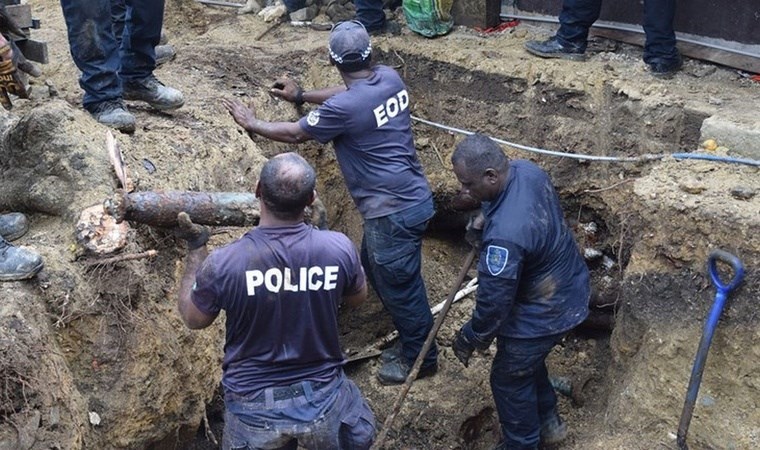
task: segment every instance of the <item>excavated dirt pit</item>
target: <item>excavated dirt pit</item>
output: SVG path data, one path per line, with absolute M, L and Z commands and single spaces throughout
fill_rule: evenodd
M 126 253 L 157 249 L 158 257 L 98 266 L 74 247 L 73 226 L 80 210 L 106 197 L 113 189 L 103 143 L 105 129 L 81 112 L 76 70 L 70 61 L 58 2 L 43 0 L 34 9 L 45 20 L 52 61 L 31 102 L 19 102 L 12 116 L 3 116 L 0 156 L 0 210 L 24 210 L 32 216 L 32 230 L 19 243 L 33 247 L 45 257 L 46 269 L 32 282 L 0 284 L 0 449 L 85 448 L 214 449 L 209 430 L 220 440 L 222 403 L 218 394 L 223 337 L 222 324 L 197 333 L 184 329 L 174 309 L 183 248 L 167 231 L 133 223 Z M 760 295 L 760 278 L 754 269 L 760 262 L 760 196 L 731 194 L 760 192 L 759 169 L 744 166 L 673 160 L 621 164 L 541 156 L 504 147 L 510 158 L 531 158 L 551 175 L 580 246 L 601 254 L 588 262 L 592 272 L 594 322 L 571 334 L 547 359 L 551 373 L 572 385 L 572 396 L 560 395 L 560 410 L 571 430 L 565 449 L 675 449 L 675 433 L 701 326 L 715 294 L 703 266 L 710 249 L 720 247 L 740 255 L 748 269 L 745 282 L 726 307 L 713 342 L 689 436 L 693 448 L 751 449 L 760 447 L 760 326 L 754 303 Z M 744 111 L 760 88 L 728 71 L 691 60 L 673 81 L 656 81 L 642 70 L 640 49 L 603 44 L 584 64 L 533 59 L 520 50 L 524 41 L 546 31 L 522 26 L 515 31 L 487 37 L 461 28 L 444 37 L 430 41 L 411 34 L 374 39 L 375 61 L 395 67 L 408 84 L 414 116 L 528 145 L 589 155 L 628 156 L 697 150 L 702 121 L 716 112 Z M 293 147 L 242 134 L 218 102 L 223 95 L 252 100 L 260 117 L 270 120 L 296 120 L 308 111 L 268 96 L 267 87 L 286 72 L 308 89 L 341 82 L 324 51 L 327 33 L 266 23 L 180 0 L 167 5 L 166 26 L 178 51 L 176 59 L 156 71 L 161 80 L 184 91 L 188 103 L 178 111 L 167 115 L 130 103 L 140 125 L 134 135 L 117 135 L 138 190 L 249 191 L 265 158 Z M 468 319 L 474 304 L 472 295 L 453 306 L 437 338 L 441 357 L 438 375 L 415 383 L 389 437 L 388 449 L 490 449 L 499 441 L 499 430 L 488 382 L 493 350 L 474 358 L 469 368 L 462 367 L 448 347 L 457 328 Z M 451 201 L 459 190 L 448 159 L 461 135 L 415 122 L 415 142 L 439 210 L 424 241 L 423 273 L 432 305 L 444 300 L 468 250 L 462 235 L 468 213 L 452 210 Z M 347 192 L 330 146 L 307 143 L 294 147 L 318 169 L 318 190 L 328 212 L 329 226 L 360 243 L 362 222 Z M 341 336 L 347 351 L 361 350 L 393 329 L 374 294 L 362 308 L 340 313 Z M 347 366 L 382 424 L 400 390 L 376 382 L 377 360 L 364 360 Z M 223 245 L 246 231 L 236 228 L 213 236 L 212 246 Z

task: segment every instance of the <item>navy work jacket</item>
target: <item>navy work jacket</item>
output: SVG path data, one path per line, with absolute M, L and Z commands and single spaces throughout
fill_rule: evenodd
M 478 264 L 479 285 L 475 310 L 471 321 L 465 330 L 477 348 L 487 347 L 496 335 L 513 338 L 534 338 L 558 334 L 572 329 L 587 317 L 590 292 L 588 269 L 579 251 L 573 235 L 566 224 L 557 194 L 547 174 L 533 163 L 523 160 L 511 161 L 506 186 L 498 198 L 491 202 L 483 202 L 482 207 L 486 220 L 483 232 L 483 244 Z

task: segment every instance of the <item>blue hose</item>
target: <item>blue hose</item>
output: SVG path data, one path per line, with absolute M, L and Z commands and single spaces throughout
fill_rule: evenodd
M 714 250 L 708 258 L 708 270 L 712 281 L 716 288 L 716 294 L 714 302 L 706 321 L 693 367 L 679 424 L 677 436 L 677 443 L 680 450 L 687 450 L 686 437 L 698 394 L 705 363 L 713 335 L 725 303 L 731 291 L 737 288 L 741 282 L 744 274 L 744 268 L 741 262 L 736 256 L 721 250 Z M 717 268 L 717 259 L 732 265 L 734 275 L 730 283 L 724 284 L 721 280 Z
M 673 153 L 672 157 L 679 160 L 684 159 L 692 159 L 714 161 L 749 165 L 751 166 L 760 167 L 760 161 L 751 159 L 737 158 L 714 155 L 698 153 Z

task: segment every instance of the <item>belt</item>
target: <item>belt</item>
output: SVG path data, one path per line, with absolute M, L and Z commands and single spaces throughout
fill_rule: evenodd
M 319 391 L 334 382 L 334 379 L 327 382 L 311 382 L 309 381 L 296 383 L 288 386 L 284 386 L 268 388 L 261 392 L 249 401 L 253 403 L 265 403 L 268 392 L 266 391 L 271 391 L 272 399 L 275 401 L 286 400 L 301 397 L 306 395 L 304 383 L 310 384 L 311 390 L 313 392 Z

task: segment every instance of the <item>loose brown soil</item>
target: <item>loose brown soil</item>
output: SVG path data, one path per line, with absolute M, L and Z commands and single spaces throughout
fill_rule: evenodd
M 42 253 L 47 267 L 34 281 L 0 284 L 0 448 L 48 449 L 107 448 L 213 448 L 202 422 L 221 440 L 221 405 L 218 393 L 224 327 L 194 333 L 183 328 L 175 310 L 175 293 L 184 249 L 167 231 L 133 223 L 126 253 L 158 249 L 158 258 L 87 267 L 74 239 L 76 212 L 108 195 L 114 188 L 105 153 L 105 129 L 81 112 L 77 70 L 71 61 L 58 1 L 42 0 L 32 6 L 44 25 L 34 36 L 49 42 L 51 62 L 35 85 L 32 101 L 18 101 L 12 115 L 3 114 L 4 144 L 0 150 L 0 209 L 21 209 L 31 214 L 32 230 L 20 242 Z M 571 429 L 566 449 L 634 449 L 675 448 L 674 435 L 702 322 L 715 294 L 703 269 L 708 251 L 719 246 L 740 255 L 748 269 L 746 282 L 729 303 L 716 333 L 689 437 L 693 448 L 760 448 L 760 386 L 758 317 L 754 303 L 760 295 L 760 278 L 753 269 L 760 263 L 760 196 L 737 199 L 731 189 L 760 190 L 759 170 L 744 166 L 673 160 L 620 164 L 545 157 L 506 147 L 509 157 L 533 159 L 551 174 L 581 248 L 599 249 L 608 260 L 592 260 L 595 312 L 615 314 L 614 332 L 585 328 L 569 335 L 548 357 L 551 374 L 572 380 L 573 398 L 561 396 L 560 410 Z M 760 86 L 729 70 L 690 60 L 672 81 L 655 80 L 645 71 L 638 48 L 598 40 L 587 63 L 535 59 L 521 50 L 525 40 L 546 35 L 551 30 L 522 25 L 505 33 L 487 36 L 461 28 L 432 41 L 405 30 L 401 36 L 374 38 L 375 60 L 396 67 L 408 84 L 415 116 L 533 146 L 592 155 L 633 156 L 649 153 L 697 151 L 702 121 L 719 110 L 723 115 L 755 108 Z M 255 16 L 238 16 L 228 9 L 203 7 L 188 0 L 167 1 L 165 27 L 179 55 L 155 72 L 162 81 L 185 92 L 186 106 L 173 113 L 158 113 L 138 104 L 129 104 L 139 123 L 134 135 L 117 135 L 138 190 L 250 191 L 263 161 L 279 152 L 295 148 L 317 168 L 320 195 L 328 210 L 329 226 L 360 243 L 362 223 L 345 188 L 331 148 L 311 142 L 294 147 L 244 135 L 220 105 L 221 97 L 250 99 L 261 117 L 270 120 L 296 120 L 306 112 L 267 94 L 271 81 L 286 72 L 308 89 L 341 82 L 325 56 L 326 32 L 265 23 Z M 491 449 L 500 438 L 488 380 L 493 351 L 475 357 L 469 368 L 461 367 L 449 347 L 455 331 L 469 316 L 474 304 L 472 296 L 453 306 L 437 338 L 442 357 L 438 375 L 415 383 L 389 437 L 388 449 Z M 423 271 L 432 305 L 445 298 L 468 250 L 461 231 L 466 215 L 453 212 L 450 203 L 458 188 L 448 158 L 461 136 L 416 122 L 414 129 L 417 148 L 440 210 L 424 245 Z M 393 329 L 374 294 L 362 308 L 341 312 L 341 331 L 346 350 L 362 349 Z M 379 362 L 369 359 L 348 367 L 382 424 L 400 389 L 380 385 L 375 377 Z M 214 236 L 212 246 L 221 245 L 245 232 L 240 229 Z

